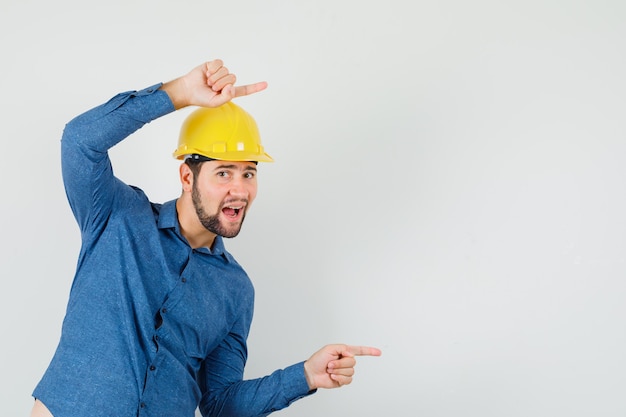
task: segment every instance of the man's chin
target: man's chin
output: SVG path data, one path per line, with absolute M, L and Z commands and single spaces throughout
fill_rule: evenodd
M 229 233 L 218 234 L 222 237 L 225 238 L 232 238 L 236 237 L 239 233 L 239 230 L 237 230 L 237 231 Z
M 216 235 L 220 236 L 224 238 L 231 238 L 235 237 L 239 234 L 242 227 L 243 222 L 243 218 L 238 219 L 235 221 L 222 218 L 215 216 L 211 216 L 213 217 L 203 219 L 206 220 L 201 222 L 207 230 Z
M 231 225 L 231 227 L 226 227 L 222 226 L 217 234 L 225 238 L 233 238 L 237 236 L 240 233 L 241 229 L 241 225 L 240 223 L 236 225 Z

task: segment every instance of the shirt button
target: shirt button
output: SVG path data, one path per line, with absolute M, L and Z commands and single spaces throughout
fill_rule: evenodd
M 168 309 L 167 311 L 167 307 L 166 309 L 165 307 L 161 309 L 162 313 L 167 313 Z
M 155 335 L 154 338 L 156 341 L 159 341 L 159 336 L 157 335 Z
M 187 282 L 187 279 L 184 277 L 182 277 L 181 280 L 184 284 L 185 283 Z
M 145 408 L 146 406 L 147 405 L 143 402 L 140 403 L 140 408 Z
M 152 371 L 153 371 L 157 368 L 153 365 L 151 365 L 149 369 Z

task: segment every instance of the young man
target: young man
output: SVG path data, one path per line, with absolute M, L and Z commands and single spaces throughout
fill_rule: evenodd
M 59 345 L 47 371 L 34 391 L 35 403 L 31 416 L 73 417 L 78 416 L 106 417 L 139 416 L 192 417 L 198 405 L 204 416 L 264 416 L 322 388 L 335 388 L 352 382 L 356 355 L 381 355 L 378 349 L 360 346 L 327 345 L 304 361 L 255 380 L 242 380 L 247 355 L 246 342 L 253 314 L 253 287 L 245 272 L 225 249 L 222 237 L 236 237 L 257 191 L 256 163 L 273 160 L 263 150 L 254 119 L 230 100 L 266 89 L 266 82 L 235 87 L 236 79 L 219 59 L 202 64 L 180 78 L 139 91 L 123 93 L 70 121 L 64 131 L 62 142 L 62 169 L 67 196 L 81 231 L 82 244 Z M 183 192 L 178 199 L 162 204 L 151 203 L 140 189 L 128 186 L 114 176 L 107 151 L 143 125 L 170 112 L 191 105 L 201 107 L 186 119 L 175 156 L 182 160 L 180 175 Z

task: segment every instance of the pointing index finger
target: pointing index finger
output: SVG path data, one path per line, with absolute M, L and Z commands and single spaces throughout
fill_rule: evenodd
M 382 353 L 380 349 L 374 347 L 360 346 L 346 346 L 346 351 L 353 356 L 381 356 Z
M 240 86 L 235 86 L 234 97 L 239 97 L 248 95 L 256 93 L 263 90 L 267 87 L 267 82 L 257 82 L 257 83 Z

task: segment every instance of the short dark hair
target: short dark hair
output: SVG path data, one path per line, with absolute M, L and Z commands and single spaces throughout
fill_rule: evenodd
M 188 165 L 195 179 L 196 178 L 197 178 L 199 172 L 200 172 L 202 164 L 207 161 L 205 160 L 204 160 L 189 158 L 185 159 L 184 163 Z

